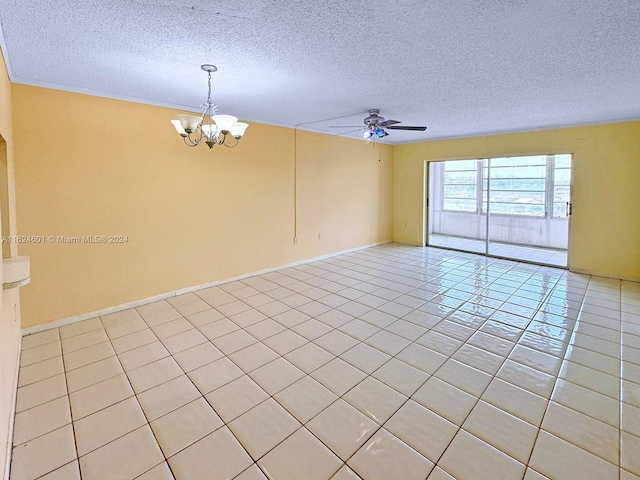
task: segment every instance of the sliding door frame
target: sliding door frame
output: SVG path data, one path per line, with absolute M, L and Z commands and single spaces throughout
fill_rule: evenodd
M 489 218 L 490 214 L 489 199 L 490 187 L 489 174 L 487 178 L 487 211 L 485 247 L 485 253 L 480 253 L 453 247 L 434 247 L 482 255 L 489 257 L 509 260 L 571 270 L 571 249 L 573 197 L 574 169 L 574 162 L 575 152 L 568 150 L 546 150 L 541 153 L 521 153 L 504 155 L 496 154 L 473 157 L 454 157 L 438 159 L 424 159 L 423 204 L 424 211 L 423 228 L 424 235 L 423 240 L 423 246 L 431 246 L 429 239 L 430 235 L 429 226 L 432 195 L 431 189 L 433 184 L 431 177 L 431 163 L 440 163 L 451 161 L 487 160 L 488 169 L 490 173 L 490 158 L 507 158 L 533 156 L 545 156 L 570 155 L 569 203 L 568 207 L 567 244 L 567 260 L 565 266 L 561 266 L 521 259 L 517 259 L 489 253 Z M 478 179 L 478 188 L 482 188 L 482 181 Z M 553 195 L 553 192 L 546 192 L 547 195 Z

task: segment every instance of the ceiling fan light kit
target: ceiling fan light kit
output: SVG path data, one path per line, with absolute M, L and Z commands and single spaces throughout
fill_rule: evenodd
M 183 138 L 185 144 L 190 147 L 194 147 L 204 142 L 211 149 L 216 145 L 222 145 L 229 148 L 236 147 L 249 125 L 243 122 L 239 122 L 236 116 L 216 114 L 217 106 L 211 101 L 211 74 L 217 71 L 217 67 L 209 64 L 203 64 L 200 69 L 208 73 L 208 94 L 206 103 L 200 105 L 204 112 L 200 116 L 189 114 L 178 114 L 176 119 L 171 121 L 179 135 Z
M 383 137 L 388 135 L 388 133 L 382 128 L 371 125 L 363 132 L 363 138 L 367 140 L 372 139 L 374 136 L 379 138 L 383 138 Z

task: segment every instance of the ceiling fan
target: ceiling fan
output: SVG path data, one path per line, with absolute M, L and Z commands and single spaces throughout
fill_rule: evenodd
M 371 139 L 374 137 L 382 138 L 388 135 L 387 129 L 388 130 L 426 131 L 427 127 L 425 126 L 400 126 L 401 121 L 393 120 L 387 120 L 380 115 L 380 109 L 371 109 L 367 111 L 369 116 L 364 119 L 364 126 L 363 139 Z M 360 126 L 351 125 L 349 126 L 330 126 L 330 128 L 360 128 Z

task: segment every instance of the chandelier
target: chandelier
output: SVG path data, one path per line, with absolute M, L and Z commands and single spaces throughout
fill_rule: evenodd
M 177 114 L 178 118 L 171 121 L 187 146 L 193 147 L 199 145 L 203 140 L 210 149 L 217 145 L 221 145 L 231 148 L 235 147 L 249 125 L 239 121 L 235 116 L 216 114 L 217 106 L 211 102 L 211 74 L 217 71 L 217 67 L 206 63 L 200 68 L 208 73 L 208 95 L 206 103 L 201 105 L 203 112 L 201 116 L 186 114 Z

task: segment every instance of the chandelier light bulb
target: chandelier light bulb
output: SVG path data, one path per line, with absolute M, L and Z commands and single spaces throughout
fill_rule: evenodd
M 230 115 L 214 115 L 211 117 L 218 127 L 218 130 L 225 134 L 230 132 L 238 120 L 238 118 Z
M 171 123 L 175 126 L 177 132 L 183 137 L 187 137 L 188 135 L 187 133 L 182 126 L 181 121 L 176 119 L 171 121 Z
M 230 133 L 233 137 L 237 139 L 241 138 L 244 134 L 245 130 L 250 126 L 246 123 L 240 122 L 236 122 L 231 129 Z
M 183 129 L 188 133 L 192 133 L 196 130 L 200 123 L 201 117 L 193 115 L 187 114 L 178 114 L 177 116 Z

